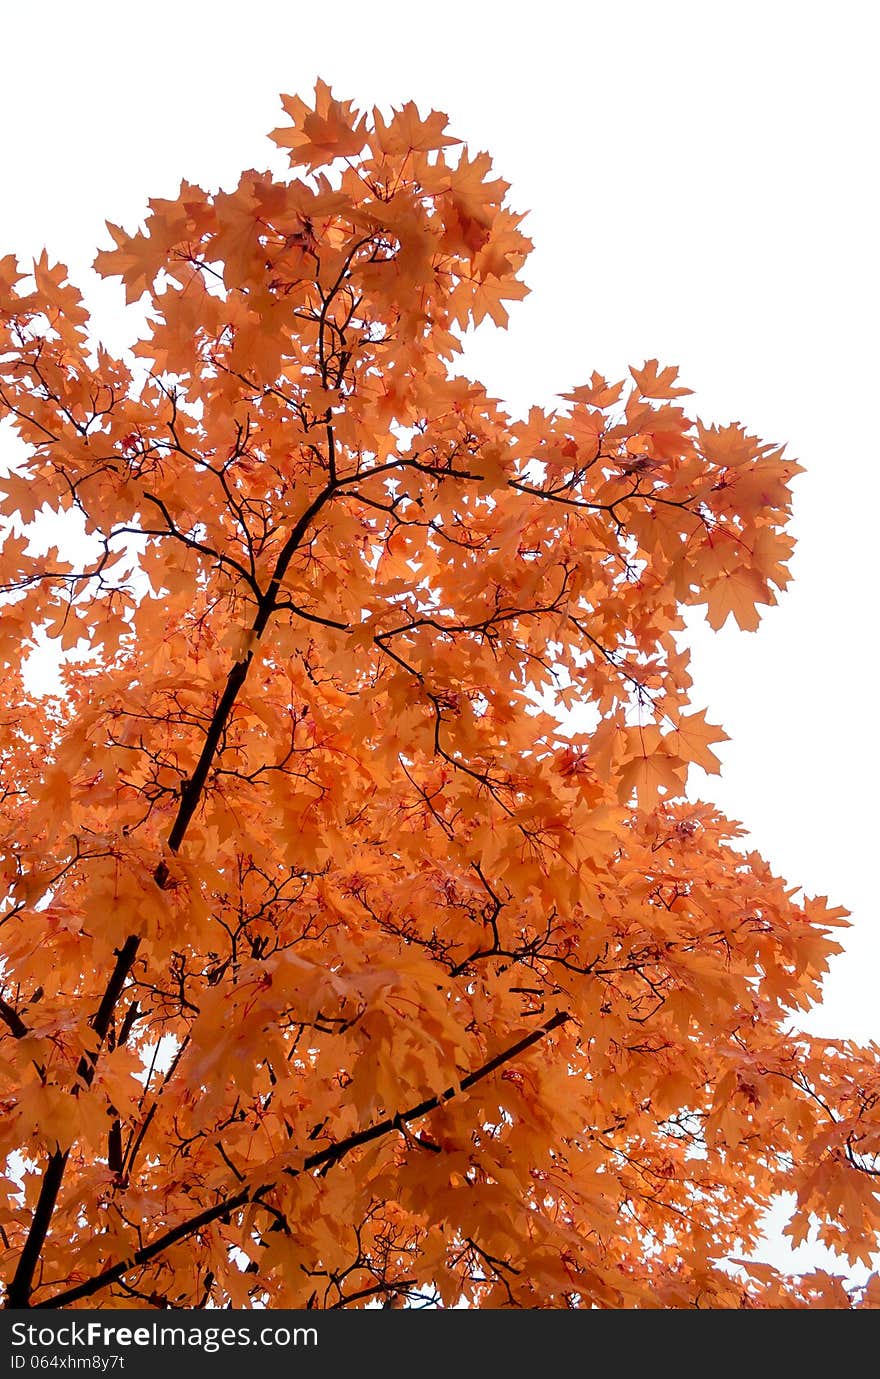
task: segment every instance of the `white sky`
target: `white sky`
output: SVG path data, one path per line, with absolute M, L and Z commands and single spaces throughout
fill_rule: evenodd
M 4 14 L 3 153 L 0 174 L 0 251 L 30 256 L 46 245 L 83 285 L 106 218 L 134 230 L 150 196 L 174 196 L 183 177 L 210 188 L 235 183 L 242 168 L 284 165 L 265 135 L 280 121 L 279 91 L 307 95 L 319 75 L 362 105 L 416 103 L 448 112 L 453 132 L 492 155 L 536 246 L 525 273 L 533 294 L 512 309 L 508 333 L 483 326 L 470 345 L 465 367 L 518 412 L 585 381 L 595 367 L 612 378 L 650 357 L 678 365 L 705 420 L 740 421 L 767 440 L 784 441 L 808 472 L 796 482 L 794 583 L 757 633 L 695 631 L 694 701 L 727 729 L 723 777 L 701 780 L 701 792 L 750 828 L 753 843 L 788 881 L 850 907 L 854 921 L 810 1029 L 830 1035 L 880 1039 L 876 986 L 880 948 L 880 907 L 873 870 L 880 848 L 877 615 L 878 429 L 872 417 L 880 369 L 877 175 L 880 9 L 869 0 L 816 4 L 808 0 L 610 0 L 442 3 L 285 3 L 42 1 Z M 116 288 L 103 286 L 93 297 L 107 343 L 121 342 Z

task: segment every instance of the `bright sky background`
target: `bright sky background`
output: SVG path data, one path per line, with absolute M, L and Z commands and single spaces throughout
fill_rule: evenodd
M 174 197 L 182 177 L 208 188 L 234 185 L 242 169 L 285 165 L 265 136 L 280 120 L 279 92 L 308 94 L 320 74 L 339 96 L 369 107 L 415 100 L 423 111 L 439 107 L 471 148 L 489 150 L 536 247 L 524 273 L 532 295 L 512 308 L 509 332 L 482 326 L 469 345 L 464 367 L 517 413 L 584 382 L 595 367 L 613 379 L 650 357 L 677 364 L 705 421 L 740 421 L 767 441 L 783 441 L 808 472 L 796 482 L 794 584 L 755 634 L 711 633 L 694 620 L 694 702 L 728 730 L 722 778 L 702 778 L 699 790 L 749 827 L 752 842 L 788 881 L 850 908 L 854 921 L 810 1029 L 821 1034 L 880 1040 L 880 902 L 873 870 L 880 854 L 876 591 L 880 482 L 875 401 L 880 370 L 877 171 L 880 9 L 869 0 L 738 0 L 576 0 L 300 3 L 153 1 L 149 6 L 91 0 L 42 0 L 4 15 L 3 156 L 0 174 L 0 250 L 27 258 L 46 246 L 85 287 L 96 246 L 106 244 L 105 219 L 136 229 L 149 196 Z M 118 287 L 103 285 L 92 296 L 107 344 L 122 344 Z

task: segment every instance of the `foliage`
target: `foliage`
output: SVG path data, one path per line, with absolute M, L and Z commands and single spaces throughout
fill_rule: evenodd
M 842 911 L 790 891 L 713 808 L 684 799 L 689 765 L 715 771 L 722 732 L 691 706 L 681 608 L 705 604 L 709 622 L 750 628 L 787 580 L 790 459 L 737 426 L 708 426 L 686 414 L 676 371 L 651 361 L 620 384 L 599 377 L 520 422 L 450 366 L 466 329 L 487 317 L 503 327 L 530 246 L 486 155 L 469 156 L 436 113 L 360 114 L 319 82 L 313 107 L 290 97 L 274 142 L 291 153 L 289 177 L 247 171 L 234 191 L 211 194 L 186 183 L 174 201 L 152 201 L 144 230 L 114 236 L 96 266 L 150 308 L 146 336 L 122 359 L 95 342 L 80 294 L 44 255 L 27 275 L 0 260 L 0 407 L 24 444 L 2 482 L 2 857 L 2 1262 L 9 1306 L 333 1307 L 430 1299 L 483 1307 L 724 1308 L 877 1305 L 826 1273 L 789 1279 L 762 1265 L 732 1266 L 760 1237 L 762 1210 L 782 1191 L 796 1193 L 795 1239 L 814 1221 L 847 1260 L 868 1260 L 877 1232 L 877 1052 L 800 1036 L 791 1017 L 816 1001 Z M 58 697 L 29 693 L 21 659 L 44 633 L 67 653 Z M 61 550 L 40 543 L 48 514 L 63 514 Z M 578 731 L 562 730 L 558 709 L 577 709 Z

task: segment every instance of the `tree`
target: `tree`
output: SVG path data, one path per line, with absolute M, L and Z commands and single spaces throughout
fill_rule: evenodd
M 850 1290 L 828 1273 L 790 1279 L 763 1265 L 733 1265 L 760 1237 L 762 1210 L 782 1192 L 795 1193 L 794 1239 L 815 1222 L 847 1260 L 868 1260 L 880 1227 L 876 1051 L 804 1037 L 792 1019 L 816 1000 L 843 911 L 789 890 L 713 808 L 684 798 L 689 765 L 715 771 L 722 732 L 691 706 L 681 608 L 705 604 L 709 622 L 751 628 L 787 580 L 790 459 L 737 426 L 708 426 L 685 413 L 676 370 L 650 361 L 624 385 L 594 375 L 555 411 L 513 421 L 482 387 L 450 372 L 464 329 L 488 316 L 503 327 L 530 246 L 485 153 L 471 158 L 436 113 L 361 114 L 319 82 L 313 107 L 290 97 L 274 141 L 291 153 L 289 178 L 249 171 L 229 194 L 184 184 L 176 201 L 152 201 L 144 231 L 113 234 L 96 267 L 150 307 L 146 336 L 122 359 L 93 341 L 82 297 L 45 255 L 23 276 L 12 257 L 0 261 L 0 407 L 22 442 L 3 480 L 2 957 L 2 1260 L 7 1306 L 336 1307 L 431 1298 L 488 1308 L 877 1306 L 877 1289 Z M 21 657 L 45 634 L 65 652 L 61 695 L 28 692 Z M 79 526 L 77 540 L 44 550 L 47 513 Z M 578 709 L 578 731 L 562 730 L 559 709 Z

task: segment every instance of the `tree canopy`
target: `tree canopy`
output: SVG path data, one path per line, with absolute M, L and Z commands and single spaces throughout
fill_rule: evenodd
M 800 1034 L 796 1017 L 816 1001 L 844 912 L 787 886 L 712 806 L 685 797 L 689 766 L 715 771 L 722 732 L 691 699 L 682 609 L 704 605 L 709 622 L 751 628 L 788 579 L 791 459 L 738 424 L 714 426 L 689 415 L 677 370 L 650 360 L 621 383 L 599 375 L 521 420 L 452 367 L 467 329 L 522 297 L 529 242 L 486 153 L 469 154 L 437 112 L 362 113 L 318 83 L 313 104 L 287 96 L 275 143 L 290 153 L 287 177 L 249 170 L 231 192 L 183 184 L 175 200 L 152 200 L 143 230 L 113 234 L 95 266 L 149 308 L 144 337 L 118 359 L 95 339 L 81 294 L 45 255 L 22 273 L 13 255 L 0 260 L 0 410 L 20 439 L 1 482 L 0 639 L 4 661 L 0 1010 L 1 1267 L 8 1307 L 333 1307 L 434 1302 L 489 1308 L 761 1308 L 878 1306 L 878 1286 L 854 1289 L 822 1270 L 797 1278 L 749 1261 L 768 1203 L 794 1193 L 793 1240 L 815 1226 L 843 1260 L 868 1262 L 877 1245 L 878 1051 Z M 46 635 L 64 652 L 60 695 L 29 689 L 22 658 Z M 58 548 L 40 538 L 49 514 L 60 514 Z

